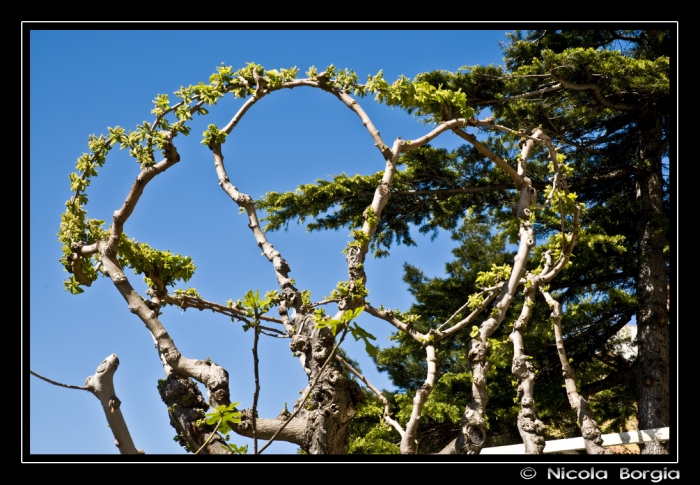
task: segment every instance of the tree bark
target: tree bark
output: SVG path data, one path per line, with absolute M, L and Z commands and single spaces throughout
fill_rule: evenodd
M 300 359 L 308 376 L 310 386 L 320 371 L 321 375 L 306 399 L 300 398 L 295 404 L 295 410 L 301 407 L 296 418 L 305 422 L 300 445 L 303 450 L 310 454 L 347 454 L 349 447 L 349 425 L 356 412 L 355 405 L 364 400 L 360 387 L 355 381 L 344 378 L 334 362 L 322 369 L 324 363 L 334 348 L 334 337 L 328 328 L 316 329 L 313 318 L 307 315 L 296 314 L 294 319 L 297 332 L 293 337 L 290 346 L 291 350 L 300 354 Z
M 584 442 L 587 454 L 609 454 L 609 451 L 602 447 L 603 441 L 600 431 L 597 424 L 593 419 L 588 404 L 588 400 L 579 393 L 577 389 L 574 369 L 569 363 L 566 353 L 563 340 L 563 334 L 561 324 L 561 306 L 558 301 L 554 300 L 551 296 L 548 291 L 540 289 L 552 311 L 551 316 L 554 323 L 554 331 L 557 350 L 562 368 L 568 400 L 577 417 Z
M 636 381 L 638 393 L 638 429 L 650 429 L 670 426 L 670 360 L 668 296 L 668 276 L 664 248 L 668 243 L 665 236 L 665 231 L 660 228 L 660 221 L 663 217 L 663 181 L 661 171 L 661 159 L 660 154 L 657 159 L 652 161 L 652 169 L 637 180 L 637 198 L 642 207 L 643 218 L 639 221 L 639 250 L 637 288 L 637 294 L 639 309 L 637 313 L 638 338 L 638 353 L 636 369 Z M 668 454 L 668 443 L 654 442 L 641 445 L 641 454 Z
M 162 399 L 167 406 L 170 419 L 170 423 L 177 432 L 176 440 L 188 451 L 193 452 L 200 449 L 214 430 L 214 426 L 208 425 L 204 422 L 206 411 L 209 407 L 196 384 L 189 378 L 181 376 L 174 371 L 169 373 L 167 378 L 158 382 L 158 390 Z M 199 453 L 206 454 L 223 454 L 230 455 L 231 451 L 226 445 L 222 437 L 216 434 Z
M 120 409 L 121 402 L 116 395 L 113 382 L 113 377 L 119 365 L 119 359 L 115 353 L 105 358 L 97 369 L 95 374 L 87 378 L 86 385 L 93 394 L 100 400 L 108 422 L 115 438 L 115 443 L 121 454 L 136 454 L 144 452 L 136 449 Z

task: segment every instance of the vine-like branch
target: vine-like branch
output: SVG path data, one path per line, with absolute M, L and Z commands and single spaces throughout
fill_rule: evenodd
M 254 453 L 258 455 L 258 440 L 256 423 L 257 411 L 257 407 L 260 390 L 260 385 L 258 365 L 259 365 L 258 352 L 258 343 L 260 331 L 257 320 L 254 329 L 254 344 L 252 349 L 254 360 L 254 372 L 255 388 L 251 413 L 253 418 L 252 421 L 252 425 L 254 445 Z

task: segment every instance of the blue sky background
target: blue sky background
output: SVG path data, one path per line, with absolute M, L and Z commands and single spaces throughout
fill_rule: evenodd
M 150 454 L 185 453 L 172 439 L 175 434 L 155 385 L 164 374 L 151 337 L 108 279 L 100 278 L 80 296 L 65 292 L 62 282 L 68 275 L 59 262 L 61 251 L 56 235 L 65 201 L 71 196 L 68 177 L 78 157 L 87 150 L 88 135 L 106 133 L 108 125 L 134 129 L 136 124 L 153 120 L 152 101 L 159 93 L 171 94 L 182 86 L 207 81 L 221 61 L 237 69 L 252 61 L 269 69 L 299 66 L 301 78 L 310 66 L 352 68 L 362 79 L 383 69 L 387 80 L 438 69 L 454 71 L 463 65 L 503 63 L 498 41 L 507 41 L 505 31 L 243 31 L 32 31 L 29 46 L 30 131 L 29 364 L 32 370 L 60 382 L 82 385 L 106 356 L 117 353 L 121 363 L 114 382 L 136 446 Z M 190 137 L 175 138 L 182 162 L 152 180 L 124 229 L 128 237 L 193 258 L 198 271 L 186 285 L 196 288 L 205 299 L 220 302 L 239 299 L 249 290 L 278 290 L 271 265 L 259 252 L 245 217 L 218 186 L 211 152 L 199 143 L 208 124 L 226 125 L 242 102 L 231 97 L 221 100 L 206 117 L 195 117 Z M 383 169 L 383 160 L 357 116 L 335 98 L 317 90 L 302 88 L 271 94 L 247 113 L 223 147 L 227 169 L 234 185 L 255 199 L 268 191 L 286 191 L 335 173 L 373 173 Z M 29 379 L 30 453 L 118 454 L 97 398 L 85 392 L 59 388 L 34 378 Z M 184 356 L 199 359 L 211 358 L 229 371 L 232 399 L 250 408 L 254 389 L 252 366 L 252 334 L 222 315 L 166 308 L 161 320 Z M 307 234 L 303 227 L 291 223 L 287 232 L 269 233 L 269 240 L 289 263 L 299 288 L 312 290 L 312 299 L 318 300 L 348 276 L 343 251 L 350 231 Z M 406 310 L 413 301 L 401 279 L 404 261 L 419 266 L 429 276 L 441 276 L 454 244 L 445 233 L 433 242 L 415 233 L 418 247 L 395 247 L 388 259 L 367 261 L 369 300 L 376 305 Z M 307 381 L 286 340 L 263 337 L 260 343 L 261 378 L 260 417 L 275 417 L 288 402 L 290 409 Z M 113 150 L 89 189 L 88 216 L 108 221 L 123 201 L 140 167 L 125 151 Z M 413 140 L 431 129 L 400 110 L 393 110 L 366 98 L 360 101 L 389 145 L 397 136 Z M 377 372 L 361 344 L 349 340 L 344 347 L 378 388 L 393 388 L 386 376 Z M 385 322 L 362 316 L 359 323 L 377 337 L 379 346 L 388 346 L 392 328 Z M 444 134 L 433 145 L 454 148 L 462 143 L 454 134 Z M 297 446 L 279 442 L 269 448 L 270 453 L 296 453 Z M 134 288 L 144 293 L 143 279 L 127 273 Z M 251 441 L 234 435 L 232 441 L 241 445 Z

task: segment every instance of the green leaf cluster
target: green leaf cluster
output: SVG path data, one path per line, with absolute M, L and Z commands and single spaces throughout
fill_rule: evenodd
M 204 131 L 203 136 L 202 145 L 209 146 L 216 144 L 221 144 L 225 143 L 227 133 L 223 131 L 219 130 L 215 124 L 208 125 L 208 129 Z
M 196 288 L 195 288 L 190 287 L 185 290 L 180 289 L 176 289 L 174 292 L 175 296 L 185 295 L 193 297 L 198 299 L 202 299 L 202 297 L 196 290 Z
M 373 454 L 400 454 L 400 449 L 396 442 L 397 432 L 383 422 L 370 427 L 368 431 L 364 433 L 353 433 L 350 442 L 349 454 L 360 454 L 364 455 Z M 354 426 L 356 419 L 351 426 Z
M 479 271 L 475 282 L 478 288 L 489 288 L 502 281 L 506 281 L 510 276 L 512 269 L 510 265 L 506 264 L 500 265 L 492 264 L 490 271 Z
M 369 292 L 362 281 L 358 279 L 351 283 L 350 282 L 339 281 L 336 287 L 326 299 L 334 300 L 347 299 L 354 301 L 362 301 L 368 296 Z
M 217 431 L 224 434 L 225 445 L 235 454 L 246 454 L 248 450 L 248 445 L 239 446 L 228 442 L 231 439 L 229 433 L 232 431 L 231 424 L 240 424 L 241 420 L 241 413 L 235 409 L 241 403 L 239 402 L 218 406 L 212 411 L 206 414 L 204 420 L 198 421 L 199 425 L 205 423 L 211 426 L 215 426 L 220 422 Z
M 85 191 L 90 184 L 91 178 L 97 176 L 97 168 L 103 166 L 106 161 L 106 156 L 111 148 L 111 142 L 102 135 L 98 136 L 92 134 L 88 138 L 89 153 L 83 153 L 76 162 L 76 172 L 69 174 L 70 189 L 74 194 L 72 198 L 65 203 L 66 209 L 61 216 L 61 221 L 57 235 L 62 247 L 63 256 L 59 260 L 69 272 L 70 270 L 70 261 L 72 256 L 71 243 L 92 244 L 106 236 L 103 220 L 93 219 L 88 219 L 85 207 L 88 202 L 88 197 Z M 83 274 L 88 280 L 93 281 L 97 278 L 96 272 L 92 269 L 89 258 L 83 257 Z M 67 290 L 74 294 L 83 293 L 77 280 L 72 275 L 64 284 Z
M 350 248 L 355 248 L 362 249 L 369 241 L 369 235 L 362 230 L 352 230 L 351 235 L 355 241 L 350 242 L 343 251 L 343 254 L 348 254 Z
M 212 426 L 216 425 L 221 420 L 218 430 L 219 431 L 226 434 L 232 431 L 230 424 L 240 424 L 241 420 L 241 413 L 236 410 L 236 406 L 240 405 L 240 402 L 235 402 L 228 405 L 221 405 L 216 407 L 216 408 L 205 415 L 205 423 Z
M 122 233 L 119 243 L 118 260 L 122 267 L 131 267 L 136 274 L 141 274 L 151 279 L 158 278 L 167 286 L 171 286 L 180 280 L 186 282 L 191 278 L 196 268 L 190 257 L 161 250 L 154 249 L 146 243 L 141 243 L 129 238 Z
M 367 92 L 375 95 L 375 101 L 394 107 L 399 107 L 417 116 L 423 116 L 434 122 L 447 121 L 456 118 L 471 118 L 474 114 L 474 110 L 467 106 L 467 96 L 459 89 L 455 90 L 444 88 L 442 84 L 435 86 L 426 81 L 422 81 L 417 78 L 413 81 L 403 75 L 390 85 L 383 79 L 383 72 L 379 71 L 376 76 L 368 76 L 367 87 Z
M 364 309 L 363 307 L 359 307 L 354 310 L 346 310 L 340 317 L 340 319 L 332 319 L 326 316 L 322 309 L 317 310 L 314 315 L 315 324 L 316 328 L 330 328 L 334 337 L 337 333 L 338 327 L 347 327 Z M 357 342 L 361 337 L 369 347 L 368 338 L 374 339 L 375 338 L 358 327 L 353 332 L 353 336 L 358 335 L 354 338 Z
M 254 291 L 250 290 L 245 294 L 242 302 L 242 306 L 245 310 L 248 316 L 257 320 L 260 316 L 268 312 L 272 306 L 276 306 L 279 302 L 279 294 L 277 290 L 268 291 L 264 297 L 260 297 L 259 289 Z
M 365 349 L 371 358 L 376 358 L 378 354 L 378 348 L 369 342 L 369 340 L 377 340 L 374 336 L 362 328 L 354 321 L 354 324 L 348 328 L 355 341 L 362 340 L 365 345 Z

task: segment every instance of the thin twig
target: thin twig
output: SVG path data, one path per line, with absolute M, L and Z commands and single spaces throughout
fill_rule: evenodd
M 255 388 L 252 409 L 252 425 L 254 445 L 254 453 L 257 454 L 258 446 L 257 434 L 256 419 L 257 404 L 260 390 L 258 365 L 259 361 L 257 351 L 260 330 L 257 324 L 254 329 L 254 345 L 252 350 L 254 358 L 254 368 Z
M 325 305 L 331 303 L 338 302 L 341 300 L 337 299 L 327 299 L 312 304 L 308 307 L 310 308 L 314 308 L 318 306 Z
M 277 338 L 292 338 L 286 332 L 282 332 L 276 329 L 274 329 L 260 325 L 259 326 L 260 330 L 262 334 L 272 337 Z M 266 330 L 271 332 L 275 332 L 273 333 L 267 333 Z
M 205 442 L 194 454 L 196 455 L 200 453 L 200 452 L 211 440 L 216 434 L 216 432 L 222 422 L 223 418 L 220 418 L 216 425 L 214 429 Z
M 90 389 L 86 386 L 77 386 L 61 383 L 54 381 L 42 376 L 31 370 L 30 369 L 30 373 L 35 376 L 54 385 L 61 387 L 72 389 L 85 390 L 90 391 Z
M 451 321 L 469 305 L 469 301 L 467 301 L 464 305 L 457 310 L 448 320 L 439 327 L 438 327 L 437 331 L 440 331 L 444 327 Z M 477 297 L 484 293 L 483 290 L 482 292 L 477 294 Z

